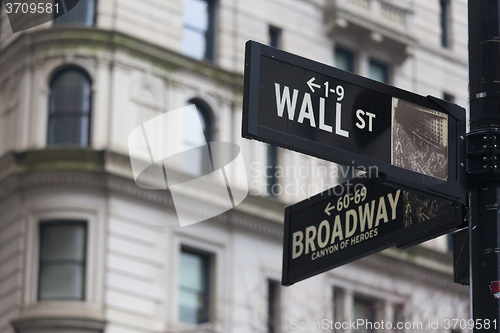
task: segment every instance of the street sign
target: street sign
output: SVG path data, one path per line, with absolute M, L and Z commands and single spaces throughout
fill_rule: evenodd
M 458 106 L 433 97 L 424 97 L 273 48 L 249 40 L 246 45 L 242 135 L 246 138 L 254 139 L 341 164 L 369 168 L 376 167 L 379 174 L 384 175 L 386 182 L 424 193 L 429 192 L 451 201 L 465 203 L 464 170 L 463 166 L 464 156 L 462 141 L 465 134 L 465 110 Z
M 378 179 L 357 178 L 298 203 L 285 208 L 284 242 L 282 284 L 287 286 L 297 282 L 393 246 L 405 248 L 451 231 L 462 223 L 462 205 L 443 200 L 426 197 L 379 183 Z

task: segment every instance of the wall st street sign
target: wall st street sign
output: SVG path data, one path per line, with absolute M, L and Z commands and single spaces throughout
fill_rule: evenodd
M 359 178 L 333 188 L 296 204 L 286 207 L 285 212 L 285 222 L 282 285 L 290 285 L 302 280 L 393 246 L 404 248 L 441 235 L 458 226 L 462 220 L 462 205 L 424 196 L 381 184 L 378 179 Z
M 465 110 L 459 106 L 431 97 L 424 97 L 273 48 L 249 40 L 246 45 L 244 98 L 242 135 L 246 138 L 254 139 L 341 164 L 368 167 L 376 166 L 387 182 L 424 193 L 430 192 L 450 201 L 465 203 L 463 153 L 461 139 L 465 134 Z

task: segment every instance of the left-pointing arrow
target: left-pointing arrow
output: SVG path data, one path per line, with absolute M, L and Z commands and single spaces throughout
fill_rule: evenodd
M 313 83 L 315 81 L 315 77 L 312 77 L 308 82 L 307 80 L 307 84 L 313 93 L 315 92 L 315 89 L 312 87 L 320 88 L 320 85 Z
M 329 216 L 331 215 L 330 210 L 336 209 L 335 208 L 335 206 L 330 207 L 330 202 L 328 202 L 328 204 L 324 211 L 325 211 L 325 213 Z

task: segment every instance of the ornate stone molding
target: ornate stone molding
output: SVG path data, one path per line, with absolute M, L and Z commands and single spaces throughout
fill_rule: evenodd
M 138 187 L 133 180 L 128 177 L 129 160 L 124 155 L 109 151 L 98 151 L 84 150 L 70 151 L 60 150 L 56 152 L 49 150 L 9 154 L 0 158 L 0 164 L 4 169 L 3 177 L 0 181 L 0 202 L 18 193 L 26 193 L 43 189 L 85 189 L 105 193 L 109 192 L 175 210 L 174 203 L 169 190 L 148 190 Z M 283 211 L 284 204 L 259 197 L 254 197 L 249 195 L 242 204 L 227 212 L 211 219 L 212 222 L 244 230 L 275 239 L 283 239 L 283 223 L 275 217 Z M 362 263 L 379 270 L 389 271 L 413 279 L 418 279 L 458 291 L 463 290 L 460 286 L 452 284 L 450 269 L 437 270 L 430 265 L 411 259 L 415 258 L 425 258 L 435 263 L 446 263 L 445 255 L 429 249 L 411 250 L 407 256 L 398 256 L 397 253 L 372 256 L 363 259 Z M 190 198 L 184 208 L 195 212 L 206 209 L 200 199 Z M 115 170 L 119 175 L 103 170 Z M 423 268 L 434 274 L 424 273 Z
M 468 295 L 469 291 L 467 287 L 454 283 L 452 275 L 435 271 L 418 264 L 406 262 L 405 261 L 390 257 L 382 253 L 369 256 L 364 258 L 360 261 L 356 262 L 355 265 L 362 265 L 363 268 L 370 267 L 379 271 L 392 274 L 412 280 L 452 291 L 464 295 Z

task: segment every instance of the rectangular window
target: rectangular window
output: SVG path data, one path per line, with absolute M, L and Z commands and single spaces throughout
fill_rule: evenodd
M 183 53 L 193 58 L 200 60 L 214 60 L 214 41 L 215 11 L 215 4 L 213 0 L 183 0 L 183 27 L 182 44 L 181 49 Z
M 272 280 L 268 280 L 268 306 L 267 313 L 268 333 L 279 333 L 280 321 L 280 286 L 279 282 Z
M 186 249 L 182 249 L 180 255 L 179 278 L 179 317 L 180 321 L 193 324 L 198 324 L 210 321 L 210 263 L 211 259 L 209 255 Z
M 85 300 L 85 292 L 86 256 L 86 237 L 87 229 L 85 221 L 51 221 L 40 223 L 40 244 L 39 267 L 38 296 L 38 300 Z
M 455 99 L 455 97 L 451 94 L 445 92 L 444 94 L 443 92 L 443 100 L 453 103 L 454 103 Z
M 354 315 L 353 321 L 355 322 L 358 320 L 364 320 L 365 322 L 369 322 L 374 323 L 376 318 L 375 317 L 375 308 L 374 303 L 368 300 L 363 299 L 354 297 L 353 306 L 353 317 Z M 367 325 L 365 326 L 357 326 L 353 331 L 353 333 L 371 333 L 375 332 L 374 328 Z
M 276 146 L 272 145 L 267 145 L 267 154 L 268 168 L 266 168 L 267 191 L 270 196 L 275 196 L 279 193 L 275 185 L 279 182 L 276 175 L 277 171 L 278 155 L 278 150 Z
M 440 7 L 441 11 L 440 15 L 441 35 L 441 45 L 446 48 L 450 47 L 449 46 L 450 38 L 449 34 L 450 28 L 450 4 L 449 0 L 440 0 Z
M 337 46 L 336 48 L 335 46 L 335 67 L 350 72 L 354 72 L 354 53 L 352 52 Z
M 281 48 L 281 33 L 282 33 L 281 29 L 278 28 L 273 26 L 269 26 L 269 45 L 272 47 L 277 48 Z
M 372 59 L 369 62 L 369 78 L 384 83 L 389 84 L 389 78 L 388 67 L 387 65 Z
M 95 0 L 63 1 L 58 2 L 59 6 L 57 8 L 58 11 L 66 14 L 56 16 L 56 11 L 54 10 L 55 18 L 53 22 L 54 26 L 61 25 L 86 26 L 93 26 L 95 23 Z

